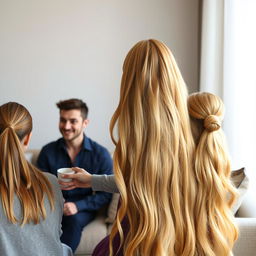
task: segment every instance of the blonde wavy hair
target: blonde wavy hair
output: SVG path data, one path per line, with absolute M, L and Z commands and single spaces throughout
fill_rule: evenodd
M 32 120 L 31 116 L 25 107 L 15 102 L 10 102 L 0 106 L 0 188 L 0 195 L 4 211 L 8 219 L 12 223 L 18 223 L 22 225 L 31 222 L 35 224 L 40 223 L 40 218 L 45 219 L 46 217 L 46 211 L 44 205 L 44 201 L 45 195 L 47 195 L 51 208 L 54 209 L 54 197 L 50 182 L 48 180 L 40 171 L 26 160 L 21 143 L 25 136 L 30 134 L 32 130 Z M 15 215 L 13 207 L 15 194 L 17 196 L 21 204 L 23 214 L 22 219 L 18 220 Z
M 195 185 L 192 158 L 194 147 L 187 107 L 187 89 L 173 56 L 167 46 L 156 40 L 152 39 L 138 42 L 129 52 L 124 61 L 119 104 L 111 120 L 110 127 L 112 139 L 116 146 L 113 158 L 116 180 L 121 196 L 120 207 L 110 237 L 110 255 L 114 254 L 112 246 L 114 236 L 119 232 L 124 255 L 128 256 L 139 255 L 151 256 L 162 255 L 168 255 L 190 256 L 195 254 L 196 244 L 194 225 Z M 129 231 L 125 240 L 121 222 L 126 215 L 129 223 Z M 117 140 L 114 136 L 115 127 L 117 128 Z
M 227 146 L 225 140 L 225 136 L 221 128 L 221 124 L 224 114 L 224 104 L 218 96 L 208 93 L 195 93 L 189 96 L 188 101 L 188 107 L 192 122 L 193 133 L 196 145 L 195 164 L 196 177 L 198 184 L 197 198 L 195 210 L 195 215 L 197 219 L 196 225 L 197 249 L 199 255 L 215 256 L 216 255 L 230 255 L 234 242 L 238 236 L 238 231 L 236 226 L 230 209 L 237 195 L 236 191 L 230 181 L 230 176 L 231 172 L 230 163 Z

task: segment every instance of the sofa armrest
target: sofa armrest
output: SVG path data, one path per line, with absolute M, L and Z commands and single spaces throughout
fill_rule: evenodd
M 236 215 L 236 217 L 240 217 L 244 218 L 247 217 L 252 218 L 256 218 L 256 205 L 255 200 L 256 192 L 256 188 L 255 183 L 256 185 L 256 180 L 254 177 L 250 177 L 250 181 L 249 185 L 248 190 L 244 196 L 242 203 Z
M 233 250 L 234 256 L 255 256 L 256 248 L 256 218 L 235 218 L 237 225 L 238 223 L 239 231 L 239 237 L 234 246 Z
M 256 209 L 255 196 L 253 200 L 253 198 L 252 195 L 246 195 L 241 206 L 240 207 L 236 215 L 237 217 L 244 218 L 256 218 Z

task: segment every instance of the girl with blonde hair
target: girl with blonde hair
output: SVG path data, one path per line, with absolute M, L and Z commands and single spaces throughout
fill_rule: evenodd
M 190 256 L 195 254 L 196 248 L 196 240 L 194 226 L 195 182 L 192 161 L 192 157 L 194 150 L 194 144 L 191 132 L 187 107 L 187 89 L 174 58 L 167 46 L 156 40 L 152 39 L 138 42 L 129 52 L 124 61 L 119 104 L 112 118 L 110 126 L 112 139 L 116 146 L 113 158 L 116 183 L 119 189 L 121 199 L 115 222 L 110 235 L 110 252 L 107 248 L 104 241 L 97 247 L 93 255 L 123 255 L 127 256 L 140 255 L 179 255 Z M 114 127 L 117 127 L 117 139 L 114 135 Z
M 24 152 L 28 145 L 31 137 L 32 125 L 32 118 L 26 107 L 14 102 L 10 102 L 0 106 L 0 223 L 0 255 L 49 255 L 53 256 L 60 255 L 68 255 L 70 252 L 67 246 L 62 247 L 60 240 L 63 203 L 62 195 L 56 178 L 49 174 L 44 174 L 26 160 Z
M 230 180 L 231 169 L 227 146 L 225 140 L 225 136 L 221 128 L 221 123 L 224 116 L 224 106 L 222 100 L 216 95 L 209 93 L 202 92 L 190 95 L 188 99 L 188 107 L 191 118 L 193 135 L 196 143 L 195 162 L 195 167 L 196 177 L 198 184 L 197 199 L 195 207 L 195 215 L 198 220 L 195 227 L 197 240 L 197 251 L 199 255 L 207 255 L 211 256 L 218 255 L 230 255 L 234 242 L 238 236 L 238 230 L 234 223 L 234 217 L 231 211 L 231 207 L 235 200 L 237 193 Z

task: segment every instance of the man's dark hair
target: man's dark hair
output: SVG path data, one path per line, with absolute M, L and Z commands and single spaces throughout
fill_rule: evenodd
M 88 108 L 86 104 L 86 103 L 79 99 L 71 98 L 73 99 L 71 99 L 60 101 L 57 104 L 56 102 L 57 107 L 61 110 L 71 110 L 76 109 L 81 110 L 81 115 L 83 119 L 87 119 L 88 112 Z

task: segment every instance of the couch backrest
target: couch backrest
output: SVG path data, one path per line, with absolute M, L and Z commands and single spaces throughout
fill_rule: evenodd
M 25 152 L 26 159 L 34 165 L 36 165 L 37 159 L 40 152 L 40 150 L 36 149 L 30 149 Z

